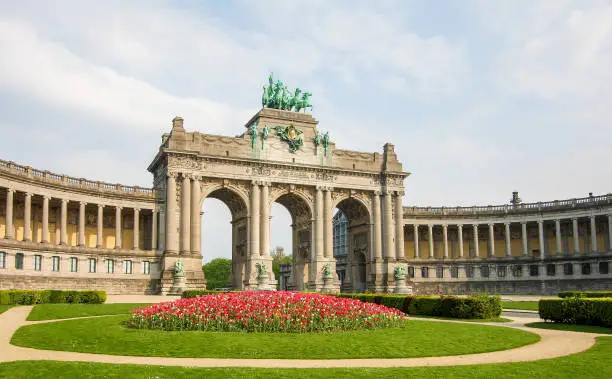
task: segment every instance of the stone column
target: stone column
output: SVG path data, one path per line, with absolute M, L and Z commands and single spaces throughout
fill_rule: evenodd
M 257 181 L 253 181 L 251 189 L 251 227 L 250 225 L 251 231 L 250 235 L 251 255 L 254 258 L 258 258 L 260 255 L 260 207 L 259 203 L 260 197 L 259 185 Z
M 396 260 L 402 260 L 405 258 L 404 233 L 403 210 L 402 200 L 403 196 L 403 192 L 398 191 L 395 200 L 395 224 L 396 230 L 395 234 Z
M 545 256 L 544 248 L 545 248 L 544 240 L 543 221 L 539 219 L 538 224 L 538 231 L 539 243 L 540 255 L 540 259 L 543 260 Z
M 315 254 L 318 260 L 324 256 L 324 236 L 323 227 L 324 223 L 323 206 L 323 196 L 321 187 L 317 186 L 315 196 Z
M 103 246 L 103 211 L 104 205 L 100 204 L 98 204 L 97 209 L 97 232 L 96 247 L 98 248 L 102 248 Z
M 55 245 L 60 245 L 61 243 L 61 207 L 56 207 L 55 210 Z
M 373 254 L 374 259 L 382 259 L 382 219 L 380 197 L 381 194 L 380 191 L 374 191 L 373 198 L 373 231 L 374 236 L 373 237 L 374 241 Z
M 176 202 L 176 179 L 175 174 L 168 174 L 167 178 L 166 199 L 166 205 L 165 220 L 166 224 L 165 237 L 165 251 L 172 254 L 178 254 L 177 216 Z
M 383 209 L 384 225 L 383 233 L 384 239 L 384 259 L 392 259 L 394 255 L 393 236 L 393 232 L 392 205 L 392 192 L 387 189 L 384 193 L 384 205 Z
M 32 230 L 31 225 L 31 203 L 32 193 L 25 193 L 24 216 L 24 228 L 23 241 L 31 241 Z
M 140 209 L 138 208 L 134 208 L 133 211 L 134 211 L 133 228 L 133 249 L 135 250 L 139 250 L 140 248 L 139 243 L 140 239 L 139 234 L 139 227 Z
M 595 216 L 591 216 L 590 219 L 590 230 L 591 246 L 591 250 L 594 254 L 598 251 L 597 240 L 596 221 Z
M 461 260 L 464 256 L 463 237 L 463 226 L 462 224 L 458 224 L 458 233 L 459 253 L 459 257 Z
M 490 223 L 489 225 L 488 223 L 489 233 L 489 253 L 488 251 L 489 257 L 495 257 L 495 253 L 494 236 L 494 224 Z
M 331 196 L 332 192 L 332 188 L 326 188 L 324 195 L 324 210 L 325 218 L 324 216 L 325 230 L 325 258 L 333 258 L 333 217 L 332 198 Z
M 413 232 L 414 234 L 414 255 L 415 259 L 419 259 L 420 258 L 419 243 L 419 235 L 418 230 L 419 226 L 418 224 L 414 224 Z
M 473 234 L 474 250 L 475 258 L 479 258 L 479 248 L 478 229 L 478 224 L 473 224 Z
M 574 253 L 578 255 L 582 252 L 580 250 L 579 231 L 578 226 L 578 222 L 577 218 L 573 218 L 572 221 L 573 233 L 573 237 Z
M 560 220 L 556 218 L 555 223 L 555 230 L 556 250 L 556 254 L 558 255 L 562 255 L 562 240 L 561 231 Z
M 44 243 L 49 243 L 49 200 L 50 200 L 49 196 L 44 195 L 43 198 L 42 222 L 42 235 L 41 242 Z
M 445 224 L 442 225 L 443 231 L 443 246 L 444 252 L 443 250 L 444 258 L 444 259 L 448 259 L 449 255 L 448 242 L 448 226 Z
M 612 251 L 612 215 L 608 215 L 607 217 L 608 221 L 608 249 L 611 253 Z
M 528 241 L 527 229 L 527 225 L 526 222 L 521 222 L 521 235 L 522 241 L 523 255 L 526 257 L 530 255 Z
M 5 231 L 5 239 L 13 239 L 14 237 L 13 211 L 13 206 L 14 194 L 15 190 L 11 188 L 7 189 L 6 209 L 5 218 L 6 222 Z
M 180 227 L 181 239 L 181 254 L 190 254 L 190 233 L 191 209 L 190 205 L 191 195 L 191 182 L 189 176 L 185 174 L 183 174 L 181 189 L 181 219 Z
M 506 257 L 510 257 L 512 256 L 511 243 L 511 232 L 510 223 L 505 223 L 505 232 L 506 252 Z
M 261 218 L 260 223 L 261 231 L 260 233 L 261 237 L 260 241 L 261 253 L 262 256 L 270 256 L 270 217 L 269 194 L 269 183 L 264 182 L 261 189 L 260 216 Z
M 433 226 L 432 224 L 428 224 L 428 237 L 429 257 L 430 259 L 434 259 L 435 258 L 434 253 L 434 249 L 433 230 Z
M 78 246 L 82 246 L 81 247 L 85 246 L 85 211 L 86 205 L 87 203 L 81 201 L 79 204 L 78 230 Z
M 121 249 L 122 247 L 122 222 L 121 224 L 122 218 L 122 207 L 116 205 L 115 210 L 115 222 L 115 249 Z
M 157 211 L 154 209 L 152 209 L 152 229 L 151 246 L 151 250 L 156 252 L 157 248 L 157 221 L 158 223 Z M 201 244 L 196 245 L 199 247 Z M 200 219 L 202 218 L 197 218 Z
M 66 199 L 62 199 L 61 202 L 61 212 L 60 233 L 60 244 L 62 245 L 66 245 L 67 241 L 67 210 L 68 200 Z
M 197 177 L 193 177 L 191 181 L 191 231 L 190 229 L 191 237 L 190 243 L 191 247 L 191 253 L 195 255 L 201 255 L 201 206 L 200 199 L 201 195 L 200 190 L 200 181 Z M 155 211 L 152 212 L 155 214 Z

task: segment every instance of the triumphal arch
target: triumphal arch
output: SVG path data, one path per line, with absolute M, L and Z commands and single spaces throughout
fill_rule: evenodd
M 270 85 L 264 89 L 263 108 L 247 121 L 241 135 L 229 137 L 186 131 L 182 117 L 174 118 L 171 132 L 163 136 L 160 150 L 148 168 L 153 174 L 159 212 L 159 240 L 163 254 L 161 261 L 161 291 L 166 292 L 171 287 L 175 262 L 180 258 L 184 266 L 187 288 L 201 288 L 205 283 L 201 267 L 201 209 L 204 199 L 211 197 L 222 201 L 229 207 L 232 217 L 232 287 L 236 289 L 275 289 L 277 280 L 272 271 L 272 259 L 270 255 L 270 208 L 275 201 L 287 208 L 292 217 L 293 259 L 290 287 L 297 290 L 340 291 L 340 283 L 335 273 L 335 260 L 333 256 L 333 217 L 336 208 L 344 212 L 349 218 L 349 251 L 344 289 L 370 289 L 374 291 L 384 291 L 394 284 L 393 269 L 404 260 L 403 242 L 402 199 L 404 192 L 404 180 L 409 174 L 404 172 L 391 143 L 385 144 L 382 153 L 368 153 L 338 149 L 328 133 L 322 133 L 314 117 L 301 108 L 308 106 L 309 94 L 296 90 L 293 96 L 282 86 L 270 79 Z M 306 104 L 295 104 L 305 100 Z

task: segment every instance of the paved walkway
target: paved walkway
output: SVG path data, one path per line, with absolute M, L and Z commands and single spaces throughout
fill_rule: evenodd
M 0 363 L 19 360 L 46 360 L 92 362 L 122 364 L 135 364 L 200 367 L 240 367 L 285 368 L 400 367 L 465 365 L 529 361 L 551 358 L 577 353 L 588 349 L 594 345 L 597 334 L 570 332 L 530 328 L 524 327 L 525 323 L 536 321 L 532 318 L 512 317 L 513 322 L 502 324 L 489 324 L 501 327 L 508 327 L 525 330 L 539 334 L 542 339 L 537 343 L 509 350 L 477 354 L 437 357 L 381 359 L 339 359 L 317 360 L 281 359 L 229 359 L 207 358 L 177 358 L 122 356 L 31 349 L 11 345 L 10 340 L 15 331 L 22 326 L 41 322 L 29 322 L 25 320 L 33 307 L 29 306 L 18 306 L 10 309 L 0 316 Z M 136 302 L 152 302 L 152 298 L 145 301 L 141 299 Z M 460 321 L 444 321 L 439 322 L 462 322 Z M 48 320 L 47 322 L 55 322 L 59 320 Z

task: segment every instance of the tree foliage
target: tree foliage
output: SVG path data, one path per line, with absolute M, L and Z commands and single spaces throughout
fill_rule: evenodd
M 230 283 L 231 267 L 231 260 L 226 258 L 216 258 L 203 265 L 202 269 L 203 269 L 207 282 L 207 289 L 211 289 L 222 288 L 228 287 Z

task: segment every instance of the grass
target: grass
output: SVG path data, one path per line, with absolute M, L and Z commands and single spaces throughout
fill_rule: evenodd
M 24 378 L 95 378 L 99 377 L 114 378 L 249 378 L 257 379 L 282 378 L 374 378 L 378 377 L 397 378 L 429 378 L 472 379 L 507 378 L 512 379 L 535 378 L 558 379 L 590 378 L 595 379 L 606 379 L 610 377 L 609 360 L 612 355 L 612 337 L 599 337 L 595 346 L 585 352 L 559 358 L 529 362 L 478 365 L 434 367 L 393 368 L 313 369 L 270 369 L 248 368 L 198 368 L 108 364 L 43 361 L 28 361 L 4 363 L 0 366 L 0 377 L 19 379 Z
M 139 307 L 148 305 L 149 304 L 127 303 L 115 303 L 113 304 L 40 304 L 35 306 L 27 317 L 27 321 L 33 321 L 70 318 L 77 317 L 108 315 L 128 314 L 133 309 Z
M 12 305 L 0 305 L 0 314 L 1 314 L 10 308 L 14 306 Z
M 548 329 L 568 331 L 579 332 L 591 333 L 606 334 L 612 334 L 612 328 L 608 328 L 604 327 L 589 325 L 565 324 L 561 323 L 541 322 L 535 322 L 533 323 L 526 324 L 526 326 L 534 328 Z
M 538 311 L 538 301 L 502 301 L 502 308 L 505 309 L 530 310 L 533 311 Z
M 513 320 L 506 318 L 500 317 L 488 319 L 461 319 L 449 317 L 432 316 L 420 315 L 409 315 L 409 316 L 414 318 L 433 319 L 446 320 L 466 322 L 488 322 L 503 323 L 510 322 Z
M 508 349 L 537 342 L 539 335 L 519 330 L 501 327 L 426 321 L 408 321 L 403 328 L 395 328 L 337 333 L 285 334 L 281 333 L 232 333 L 192 331 L 188 332 L 171 332 L 155 330 L 138 330 L 125 327 L 121 323 L 129 320 L 129 316 L 108 316 L 110 317 L 62 321 L 25 326 L 17 330 L 11 341 L 14 345 L 42 349 L 120 355 L 174 357 L 248 358 L 323 359 L 339 358 L 385 358 L 439 356 L 467 354 Z

